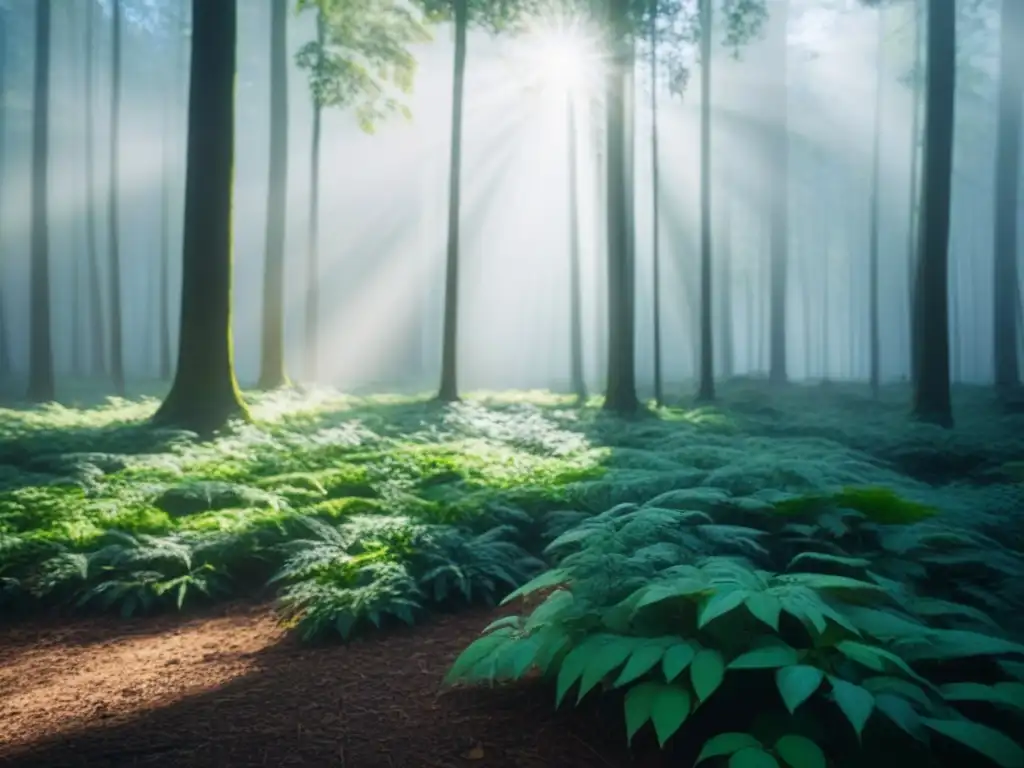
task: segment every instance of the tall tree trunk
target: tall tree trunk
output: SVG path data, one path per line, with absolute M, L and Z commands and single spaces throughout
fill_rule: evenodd
M 566 95 L 568 159 L 569 163 L 569 228 L 570 250 L 570 373 L 572 391 L 580 403 L 585 402 L 587 395 L 584 372 L 582 326 L 582 302 L 578 188 L 577 129 L 575 95 L 569 90 Z
M 870 384 L 873 397 L 878 400 L 880 393 L 880 359 L 879 283 L 880 215 L 880 165 L 882 117 L 883 100 L 882 96 L 884 55 L 884 38 L 883 11 L 879 7 L 877 22 L 878 26 L 877 37 L 875 101 L 874 115 L 872 160 L 868 291 L 869 295 L 869 334 Z
M 121 288 L 119 213 L 119 157 L 122 41 L 122 17 L 121 0 L 113 0 L 112 17 L 112 39 L 110 125 L 110 176 L 108 197 L 110 318 L 111 375 L 115 393 L 119 395 L 125 395 L 125 377 L 123 359 L 123 338 Z
M 719 306 L 722 370 L 722 376 L 726 379 L 733 377 L 735 366 L 735 347 L 732 302 L 732 287 L 733 277 L 732 273 L 731 238 L 732 198 L 731 187 L 721 195 L 721 212 L 719 216 L 721 223 L 721 230 L 718 241 L 719 245 Z
M 192 40 L 182 272 L 182 286 L 178 358 L 171 390 L 154 417 L 154 422 L 208 434 L 224 426 L 231 417 L 249 418 L 236 382 L 233 364 L 231 320 L 232 242 L 232 188 L 233 184 L 237 18 L 237 0 L 192 0 L 193 35 Z
M 264 391 L 288 385 L 284 356 L 284 297 L 288 154 L 288 101 L 287 20 L 290 0 L 273 0 L 271 9 L 270 50 L 270 131 L 268 191 L 266 219 L 265 270 L 264 274 L 261 357 L 258 387 Z
M 35 402 L 53 401 L 56 395 L 51 332 L 49 243 L 48 230 L 48 173 L 51 25 L 52 13 L 51 0 L 36 0 L 35 56 L 33 92 L 33 143 L 32 152 L 30 278 L 30 326 L 28 399 Z
M 10 347 L 9 328 L 6 315 L 6 303 L 3 296 L 3 291 L 6 281 L 0 273 L 0 375 L 5 376 L 11 372 L 12 365 Z M 0 94 L 5 94 L 7 90 L 8 9 L 5 7 L 0 7 Z M 6 99 L 0 99 L 0 196 L 3 192 L 6 173 L 6 140 L 7 120 Z M 0 272 L 2 272 L 5 260 L 4 254 L 6 250 L 3 241 L 3 233 L 0 231 Z M 0 202 L 0 221 L 2 221 L 3 207 Z
M 651 0 L 650 19 L 650 70 L 651 92 L 650 107 L 651 111 L 652 193 L 652 241 L 653 323 L 653 344 L 654 388 L 655 402 L 658 407 L 664 405 L 662 359 L 661 295 L 660 210 L 660 175 L 657 88 L 657 34 L 658 0 Z
M 1021 159 L 1020 141 L 1024 95 L 1024 4 L 1019 0 L 1003 0 L 1001 23 L 1000 82 L 996 156 L 996 188 L 994 232 L 994 299 L 993 304 L 995 381 L 997 388 L 1005 393 L 1020 386 L 1017 335 L 1018 245 L 1019 187 Z
M 455 41 L 450 146 L 448 223 L 443 324 L 441 379 L 437 398 L 444 403 L 458 401 L 458 370 L 459 254 L 461 167 L 464 87 L 467 46 L 468 15 L 469 11 L 468 0 L 454 0 Z
M 86 240 L 88 279 L 90 351 L 90 369 L 94 376 L 101 377 L 107 374 L 107 342 L 105 331 L 103 299 L 97 227 L 97 196 L 95 161 L 95 129 L 94 100 L 96 44 L 95 33 L 95 3 L 89 2 L 85 10 L 85 49 L 84 82 L 85 121 L 84 132 Z
M 787 85 L 788 57 L 787 43 L 789 0 L 778 0 L 777 7 L 775 60 L 772 65 L 776 68 L 776 85 L 769 94 L 774 101 L 769 132 L 771 158 L 770 201 L 771 232 L 770 238 L 769 378 L 772 383 L 781 384 L 787 381 L 787 362 L 786 335 L 788 272 L 787 268 L 788 252 L 789 181 L 788 176 L 788 89 Z
M 310 165 L 310 203 L 308 240 L 305 330 L 305 375 L 308 382 L 316 382 L 318 375 L 319 270 L 320 165 L 321 161 L 322 95 L 316 90 L 313 95 L 313 108 Z M 322 10 L 317 9 L 316 21 L 317 47 L 316 73 L 321 76 L 325 67 L 324 51 L 325 39 L 325 22 Z
M 161 381 L 169 381 L 171 374 L 171 362 L 169 314 L 169 286 L 171 195 L 171 169 L 172 105 L 176 104 L 176 100 L 168 98 L 168 93 L 163 107 L 162 126 L 161 223 L 161 244 L 157 283 L 158 345 L 158 375 Z M 168 79 L 168 90 L 172 90 L 178 76 L 176 63 L 173 59 L 172 70 Z
M 910 357 L 910 382 L 916 382 L 918 375 L 916 365 L 919 358 L 918 350 L 919 344 L 915 317 L 916 297 L 916 280 L 918 245 L 917 239 L 920 222 L 920 163 L 922 151 L 921 116 L 923 105 L 923 95 L 920 83 L 924 63 L 922 55 L 922 32 L 926 19 L 927 11 L 923 4 L 928 0 L 913 0 L 914 12 L 914 74 L 911 86 L 912 110 L 911 126 L 910 171 L 907 241 L 908 287 L 908 334 Z
M 633 189 L 628 183 L 630 149 L 627 110 L 632 104 L 629 94 L 629 85 L 633 77 L 633 49 L 628 30 L 628 11 L 625 0 L 609 0 L 608 9 L 613 59 L 607 73 L 606 114 L 607 124 L 606 179 L 608 242 L 608 367 L 604 408 L 617 413 L 628 414 L 635 412 L 639 406 L 636 390 L 635 361 L 635 278 L 633 252 L 630 241 L 630 212 Z
M 711 112 L 710 108 L 711 94 L 712 6 L 711 0 L 702 0 L 701 7 L 701 174 L 701 262 L 700 273 L 701 283 L 700 300 L 701 312 L 700 321 L 701 349 L 698 400 L 705 402 L 713 400 L 715 395 L 714 380 L 713 315 L 711 201 Z
M 919 342 L 917 371 L 920 375 L 914 386 L 914 414 L 919 419 L 946 427 L 953 426 L 950 387 L 948 276 L 952 157 L 954 130 L 956 27 L 956 9 L 948 0 L 930 0 L 927 18 L 927 76 L 921 207 L 915 317 Z

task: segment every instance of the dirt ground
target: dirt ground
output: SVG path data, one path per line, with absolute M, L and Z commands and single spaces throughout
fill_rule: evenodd
M 40 620 L 0 629 L 0 765 L 60 767 L 134 766 L 237 767 L 337 766 L 347 768 L 454 768 L 472 766 L 504 768 L 632 766 L 659 766 L 663 759 L 653 751 L 632 758 L 625 750 L 621 710 L 585 711 L 569 709 L 553 714 L 553 692 L 537 681 L 500 688 L 441 691 L 441 680 L 455 656 L 495 615 L 482 611 L 437 617 L 422 626 L 367 637 L 344 646 L 304 647 L 283 633 L 267 604 L 233 603 L 191 618 L 172 616 L 143 619 Z

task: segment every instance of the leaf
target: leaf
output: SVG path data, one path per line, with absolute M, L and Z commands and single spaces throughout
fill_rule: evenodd
M 516 599 L 532 593 L 539 590 L 564 584 L 568 579 L 569 572 L 567 569 L 557 568 L 542 573 L 513 591 L 501 601 L 500 605 L 505 605 Z
M 874 707 L 874 698 L 872 694 L 860 686 L 848 682 L 830 675 L 829 680 L 832 686 L 832 692 L 837 705 L 853 727 L 859 739 Z
M 776 759 L 770 754 L 759 747 L 746 747 L 732 754 L 728 763 L 728 768 L 780 768 Z
M 798 566 L 802 566 L 814 568 L 815 566 L 832 565 L 855 569 L 864 569 L 870 567 L 871 561 L 861 558 L 848 557 L 817 552 L 802 552 L 792 558 L 787 566 L 787 570 L 791 570 Z
M 706 701 L 721 684 L 724 678 L 725 668 L 723 657 L 717 650 L 709 649 L 701 649 L 696 655 L 690 666 L 691 680 L 695 694 L 700 702 Z
M 775 752 L 792 768 L 827 768 L 826 757 L 820 747 L 813 741 L 803 736 L 792 734 L 788 734 L 781 737 L 776 743 L 774 747 Z
M 928 636 L 928 642 L 917 645 L 905 652 L 906 657 L 912 660 L 944 660 L 984 656 L 1007 655 L 1024 655 L 1024 645 L 1010 641 L 967 630 L 933 630 Z M 900 653 L 905 653 L 901 646 Z
M 744 604 L 753 616 L 776 631 L 779 631 L 779 623 L 782 606 L 780 601 L 775 595 L 764 592 L 753 592 L 745 598 Z
M 698 612 L 698 629 L 702 629 L 713 620 L 730 612 L 744 603 L 745 598 L 750 594 L 747 590 L 738 589 L 722 590 L 717 592 L 709 598 L 702 602 Z
M 747 733 L 733 732 L 725 732 L 717 735 L 705 742 L 695 764 L 712 758 L 731 755 L 745 748 L 761 749 L 762 745 L 755 737 Z
M 860 683 L 864 688 L 873 694 L 892 693 L 917 703 L 924 709 L 930 709 L 934 706 L 931 697 L 919 686 L 901 678 L 886 676 L 874 676 L 865 679 Z
M 918 740 L 925 741 L 925 734 L 921 723 L 921 719 L 917 712 L 906 699 L 900 696 L 886 693 L 875 696 L 875 707 L 900 728 Z
M 728 669 L 764 669 L 790 666 L 796 664 L 798 660 L 798 654 L 794 649 L 786 645 L 771 645 L 745 652 L 731 661 L 728 665 Z
M 625 666 L 614 683 L 614 687 L 618 687 L 634 681 L 654 668 L 662 659 L 666 651 L 667 640 L 657 639 L 646 642 L 635 649 L 630 656 Z
M 980 701 L 1011 706 L 1024 709 L 1024 685 L 1017 683 L 1002 683 L 992 686 L 971 682 L 958 682 L 940 686 L 939 691 L 946 700 L 953 701 Z
M 663 685 L 653 699 L 651 706 L 651 718 L 659 743 L 663 747 L 670 737 L 679 729 L 690 713 L 691 699 L 689 692 L 681 687 L 673 685 Z
M 618 636 L 608 636 L 606 641 L 595 647 L 586 662 L 579 689 L 577 700 L 578 703 L 590 690 L 615 669 L 624 663 L 630 655 L 643 641 L 637 638 Z
M 968 720 L 951 720 L 928 718 L 922 718 L 921 722 L 930 729 L 976 751 L 985 756 L 1002 768 L 1021 768 L 1024 764 L 1024 750 L 1015 742 L 1001 732 L 987 726 Z
M 854 641 L 842 641 L 836 644 L 836 648 L 846 657 L 868 668 L 878 672 L 890 672 L 897 669 L 916 681 L 927 684 L 926 680 L 919 675 L 900 657 L 884 649 Z
M 574 603 L 574 596 L 570 591 L 560 589 L 551 593 L 543 603 L 535 608 L 526 621 L 525 630 L 530 631 L 551 623 L 563 611 L 569 608 Z
M 667 682 L 671 682 L 689 666 L 700 648 L 689 642 L 680 642 L 669 647 L 665 652 L 662 662 L 663 672 Z
M 481 633 L 483 635 L 500 628 L 507 627 L 515 629 L 521 629 L 522 623 L 521 617 L 514 615 L 502 617 L 492 622 L 483 629 Z
M 653 703 L 662 686 L 661 684 L 653 682 L 645 682 L 631 688 L 625 695 L 624 705 L 627 735 L 627 741 L 631 743 L 632 739 L 642 726 L 650 719 Z
M 776 684 L 786 707 L 791 714 L 804 702 L 818 690 L 824 677 L 824 672 L 817 667 L 806 665 L 792 665 L 776 670 Z
M 647 588 L 642 596 L 637 602 L 634 610 L 639 610 L 650 605 L 667 600 L 703 594 L 711 588 L 709 584 L 702 580 L 690 577 L 682 577 L 668 582 L 655 584 Z
M 601 641 L 596 639 L 602 636 L 591 636 L 571 650 L 562 661 L 558 674 L 556 684 L 556 708 L 560 705 L 567 692 L 583 673 L 590 658 L 595 649 L 595 644 Z

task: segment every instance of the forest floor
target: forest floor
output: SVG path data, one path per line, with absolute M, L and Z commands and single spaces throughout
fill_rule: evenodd
M 958 428 L 950 432 L 908 421 L 905 390 L 892 388 L 876 403 L 857 385 L 800 386 L 774 394 L 754 380 L 725 385 L 718 407 L 677 405 L 626 422 L 545 393 L 482 397 L 446 408 L 414 398 L 287 392 L 252 397 L 258 424 L 202 445 L 185 434 L 139 427 L 156 402 L 147 398 L 10 410 L 0 413 L 0 730 L 0 766 L 326 766 L 408 768 L 661 765 L 664 759 L 647 736 L 628 752 L 619 699 L 611 695 L 554 711 L 552 687 L 534 679 L 495 688 L 443 688 L 442 679 L 459 653 L 495 618 L 513 611 L 463 605 L 502 597 L 509 572 L 522 583 L 554 537 L 595 514 L 628 502 L 732 516 L 761 514 L 781 502 L 849 487 L 882 488 L 941 514 L 943 523 L 996 535 L 1009 552 L 1024 553 L 1024 525 L 1010 526 L 1008 514 L 1024 507 L 1024 417 L 1003 415 L 985 390 L 958 391 Z

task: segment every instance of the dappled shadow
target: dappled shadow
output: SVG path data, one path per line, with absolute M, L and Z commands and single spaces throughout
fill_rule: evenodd
M 21 702 L 22 713 L 4 712 L 0 734 L 0 760 L 21 766 L 209 766 L 345 766 L 352 768 L 483 765 L 523 768 L 546 766 L 657 766 L 670 764 L 646 744 L 635 758 L 626 753 L 620 707 L 586 705 L 553 714 L 553 691 L 538 681 L 491 689 L 466 689 L 440 693 L 442 677 L 458 652 L 494 617 L 489 611 L 437 616 L 422 627 L 400 629 L 357 640 L 346 646 L 306 647 L 274 634 L 260 615 L 243 615 L 231 631 L 238 645 L 253 649 L 235 668 L 235 676 L 208 684 L 217 677 L 206 670 L 217 661 L 203 658 L 204 650 L 179 643 L 176 659 L 154 655 L 126 659 L 115 683 L 92 682 L 105 691 L 100 697 L 73 689 L 82 677 L 67 675 L 65 696 L 49 701 Z M 152 676 L 151 668 L 171 663 L 191 673 L 149 696 L 136 695 Z M 194 643 L 218 641 L 218 632 L 194 634 Z M 30 718 L 36 726 L 18 733 L 17 726 Z M 17 684 L 29 690 L 38 682 L 27 678 Z

